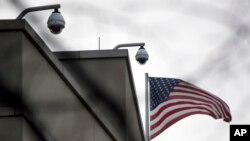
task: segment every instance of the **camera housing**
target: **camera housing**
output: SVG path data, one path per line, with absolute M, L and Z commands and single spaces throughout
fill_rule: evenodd
M 146 62 L 149 58 L 149 56 L 147 52 L 144 47 L 141 46 L 137 52 L 135 57 L 137 61 L 141 64 L 145 64 Z
M 58 10 L 59 9 L 55 9 L 55 11 L 49 16 L 48 21 L 47 23 L 48 27 L 53 34 L 57 34 L 61 33 L 65 26 L 65 21 L 63 17 Z

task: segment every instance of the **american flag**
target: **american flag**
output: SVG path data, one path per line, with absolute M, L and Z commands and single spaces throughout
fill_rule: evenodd
M 188 116 L 196 114 L 203 114 L 211 116 L 216 119 L 220 119 L 221 117 L 224 121 L 229 122 L 231 121 L 231 117 L 230 110 L 227 104 L 222 100 L 218 97 L 189 83 L 179 79 L 167 78 L 149 77 L 150 91 L 150 140 L 157 136 L 170 126 L 182 119 Z

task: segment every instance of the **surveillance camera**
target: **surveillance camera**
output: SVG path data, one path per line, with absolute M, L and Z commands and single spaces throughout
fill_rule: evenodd
M 141 64 L 145 64 L 149 57 L 148 53 L 147 53 L 145 49 L 146 48 L 140 47 L 136 54 L 136 56 L 135 56 L 137 61 Z
M 63 29 L 65 26 L 65 22 L 63 17 L 57 9 L 55 9 L 55 10 L 50 16 L 47 23 L 48 27 L 53 34 L 57 34 L 61 33 Z

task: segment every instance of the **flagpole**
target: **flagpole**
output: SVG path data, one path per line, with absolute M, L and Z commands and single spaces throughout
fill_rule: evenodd
M 145 126 L 146 130 L 145 128 L 146 135 L 145 133 L 146 138 L 145 136 L 146 141 L 150 141 L 149 132 L 150 132 L 149 127 L 149 105 L 150 107 L 149 102 L 149 89 L 148 84 L 149 80 L 148 73 L 145 73 L 145 124 L 146 128 Z

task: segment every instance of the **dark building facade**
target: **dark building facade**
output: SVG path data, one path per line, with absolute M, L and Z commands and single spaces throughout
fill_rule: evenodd
M 144 141 L 144 135 L 134 86 L 132 73 L 127 50 L 80 51 L 70 52 L 51 52 L 46 44 L 25 20 L 2 20 L 0 23 L 0 140 L 3 141 L 109 141 L 113 140 L 122 141 Z

